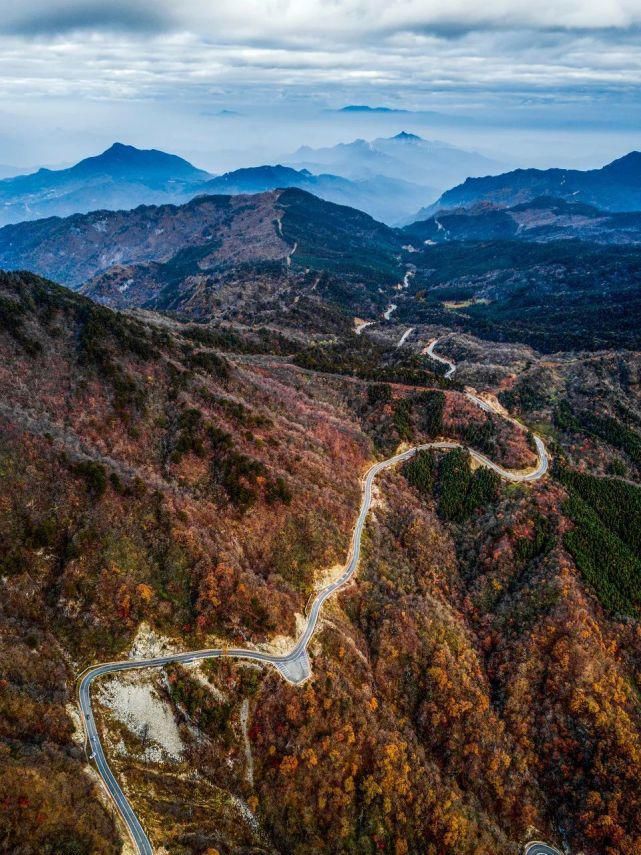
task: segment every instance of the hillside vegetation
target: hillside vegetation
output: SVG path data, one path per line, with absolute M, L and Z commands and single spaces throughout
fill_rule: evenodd
M 464 451 L 422 456 L 380 478 L 363 542 L 363 558 L 356 582 L 328 605 L 321 631 L 312 644 L 313 676 L 302 688 L 287 685 L 276 672 L 221 660 L 196 670 L 176 667 L 127 683 L 136 696 L 150 691 L 175 728 L 180 749 L 168 757 L 143 719 L 119 718 L 106 689 L 95 702 L 108 757 L 155 844 L 179 855 L 249 852 L 517 855 L 530 829 L 591 855 L 632 855 L 638 851 L 641 810 L 635 771 L 641 754 L 641 648 L 635 598 L 637 493 L 572 472 L 528 486 L 505 486 L 484 470 L 472 471 Z M 315 330 L 214 324 L 114 312 L 30 274 L 0 274 L 0 624 L 3 654 L 0 664 L 0 838 L 9 852 L 117 853 L 122 833 L 91 778 L 72 718 L 75 678 L 88 663 L 126 656 L 152 638 L 184 649 L 256 643 L 288 644 L 313 588 L 344 561 L 360 496 L 359 480 L 369 463 L 399 446 L 442 436 L 458 437 L 511 467 L 533 463 L 527 432 L 484 412 L 419 358 L 357 341 L 332 310 L 316 315 Z M 628 507 L 625 519 L 606 511 L 613 500 Z M 617 572 L 623 555 L 630 557 L 625 576 Z

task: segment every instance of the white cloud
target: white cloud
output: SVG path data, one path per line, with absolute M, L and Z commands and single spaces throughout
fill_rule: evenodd
M 420 31 L 433 28 L 438 32 L 457 31 L 479 28 L 581 29 L 624 28 L 641 23 L 641 4 L 636 0 L 540 0 L 534 3 L 529 0 L 437 0 L 287 0 L 219 0 L 215 4 L 200 0 L 187 0 L 182 4 L 181 21 L 187 28 L 197 27 L 205 31 L 216 28 L 218 35 L 251 38 L 269 33 L 275 36 L 300 36 L 305 40 L 313 30 L 320 34 L 342 34 L 349 37 L 367 38 L 368 34 L 401 30 Z
M 641 0 L 365 0 L 181 0 L 0 0 L 0 109 L 8 115 L 43 117 L 42 103 L 66 116 L 78 113 L 77 123 L 90 112 L 78 109 L 79 103 L 153 104 L 155 110 L 172 104 L 201 116 L 212 107 L 293 103 L 340 106 L 348 102 L 388 104 L 412 108 L 443 109 L 446 100 L 480 113 L 508 90 L 523 99 L 572 91 L 577 99 L 603 98 L 603 92 L 629 92 L 641 83 L 641 55 L 638 49 L 638 30 L 641 26 Z M 141 107 L 138 131 L 143 134 L 146 112 Z M 188 122 L 180 128 L 189 134 Z
M 315 36 L 332 35 L 339 38 L 365 40 L 382 33 L 399 31 L 453 33 L 475 29 L 532 29 L 536 30 L 629 28 L 641 24 L 641 3 L 637 0 L 518 0 L 397 0 L 224 0 L 184 0 L 179 4 L 172 0 L 23 0 L 0 0 L 0 31 L 30 35 L 88 30 L 128 30 L 135 32 L 181 29 L 219 41 L 236 40 L 300 40 L 304 43 Z

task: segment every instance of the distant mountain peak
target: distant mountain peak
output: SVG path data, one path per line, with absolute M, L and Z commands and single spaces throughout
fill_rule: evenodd
M 181 157 L 154 149 L 141 149 L 116 141 L 103 152 L 86 158 L 65 169 L 41 169 L 34 173 L 7 178 L 0 183 L 0 225 L 23 220 L 82 213 L 100 208 L 113 209 L 128 209 L 143 204 L 184 201 L 186 197 L 193 196 L 196 188 L 210 178 L 210 174 L 197 168 Z
M 169 176 L 185 178 L 190 177 L 194 179 L 205 178 L 207 174 L 179 156 L 156 149 L 140 149 L 134 146 L 116 141 L 107 149 L 100 154 L 86 158 L 74 166 L 70 171 L 82 174 L 91 173 L 105 169 L 109 172 L 114 172 L 119 175 L 136 172 L 143 174 L 165 174 Z
M 423 141 L 423 138 L 418 135 L 406 131 L 402 131 L 391 138 L 394 140 L 403 141 Z
M 606 173 L 634 174 L 641 178 L 641 152 L 634 150 L 606 165 L 603 169 Z
M 116 141 L 107 149 L 102 153 L 105 154 L 111 152 L 134 151 L 140 150 L 130 144 L 126 144 Z
M 136 158 L 138 156 L 148 154 L 145 150 L 139 149 L 133 146 L 119 142 L 114 142 L 111 146 L 98 155 L 88 158 L 94 162 L 120 160 L 128 160 Z M 149 151 L 156 153 L 154 150 Z M 163 153 L 157 152 L 159 154 Z
M 125 144 L 117 141 L 100 154 L 84 159 L 95 162 L 103 160 L 125 159 L 126 160 L 140 160 L 144 159 L 149 160 L 180 161 L 187 162 L 176 155 L 170 154 L 157 149 L 141 149 L 129 144 Z
M 401 109 L 382 106 L 358 105 L 347 105 L 339 110 L 339 112 L 374 113 L 403 113 L 408 111 Z

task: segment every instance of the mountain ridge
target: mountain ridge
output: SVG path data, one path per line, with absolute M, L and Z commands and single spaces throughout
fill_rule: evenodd
M 562 239 L 577 239 L 599 243 L 630 244 L 641 243 L 641 212 L 614 212 L 602 210 L 588 203 L 567 201 L 556 197 L 542 196 L 508 207 L 502 207 L 483 201 L 467 207 L 440 210 L 427 219 L 415 222 L 405 227 L 404 233 L 429 245 L 453 241 L 488 240 L 503 239 L 544 242 Z
M 40 274 L 62 282 L 75 289 L 84 281 L 116 264 L 169 260 L 181 248 L 210 246 L 212 254 L 220 249 L 221 240 L 219 233 L 233 225 L 239 228 L 239 220 L 251 220 L 252 243 L 240 243 L 234 248 L 244 260 L 259 251 L 263 257 L 271 257 L 272 247 L 278 247 L 277 255 L 283 259 L 290 249 L 277 234 L 273 221 L 267 218 L 272 214 L 277 193 L 254 194 L 251 211 L 244 207 L 244 196 L 199 196 L 183 204 L 143 205 L 133 209 L 120 211 L 100 210 L 64 218 L 56 217 L 6 226 L 0 230 L 0 264 L 8 269 L 29 267 Z
M 500 207 L 508 207 L 532 200 L 540 196 L 552 196 L 566 200 L 584 202 L 609 211 L 618 212 L 641 210 L 641 152 L 633 151 L 599 168 L 588 170 L 560 169 L 519 169 L 493 176 L 471 178 L 445 192 L 434 204 L 419 211 L 415 219 L 423 219 L 443 209 L 467 207 L 482 201 L 489 202 Z
M 88 157 L 65 169 L 42 168 L 33 173 L 0 180 L 0 226 L 52 216 L 64 217 L 101 209 L 130 210 L 142 205 L 161 204 L 180 204 L 200 194 L 237 193 L 254 193 L 289 187 L 304 189 L 330 201 L 355 207 L 391 224 L 405 219 L 427 199 L 436 197 L 438 190 L 403 178 L 384 175 L 368 175 L 355 180 L 321 170 L 321 174 L 280 164 L 267 164 L 245 167 L 216 176 L 195 167 L 183 158 L 155 149 L 143 149 L 117 142 L 102 153 Z
M 384 176 L 373 176 L 366 179 L 354 180 L 325 172 L 315 173 L 305 168 L 299 169 L 281 164 L 240 168 L 210 179 L 199 188 L 199 192 L 220 194 L 255 193 L 278 189 L 293 188 L 305 190 L 327 201 L 359 209 L 381 221 L 392 224 L 406 217 L 416 200 L 423 199 L 436 191 L 417 184 Z
M 365 178 L 376 174 L 421 184 L 441 192 L 470 175 L 482 173 L 486 174 L 500 172 L 504 165 L 481 154 L 438 141 L 424 139 L 416 134 L 403 130 L 391 137 L 380 137 L 370 140 L 359 138 L 347 143 L 342 142 L 335 145 L 315 149 L 305 145 L 283 159 L 286 164 L 298 168 L 305 167 L 316 173 L 329 170 L 344 177 L 354 179 Z
M 13 270 L 27 268 L 62 283 L 107 304 L 125 308 L 133 306 L 181 305 L 194 290 L 205 288 L 205 303 L 210 306 L 223 279 L 245 277 L 246 265 L 258 265 L 257 280 L 281 277 L 285 272 L 318 271 L 343 282 L 337 297 L 339 303 L 362 301 L 362 308 L 384 306 L 388 291 L 403 278 L 401 234 L 359 210 L 325 201 L 297 187 L 249 195 L 201 195 L 182 205 L 141 206 L 130 211 L 101 211 L 7 226 L 0 230 L 0 266 Z M 245 303 L 253 288 L 237 295 L 238 302 Z
M 99 155 L 89 157 L 66 169 L 56 170 L 42 168 L 36 172 L 0 180 L 0 225 L 52 216 L 66 216 L 77 213 L 85 213 L 99 208 L 124 209 L 140 205 L 182 200 L 193 193 L 193 189 L 209 177 L 209 173 L 195 167 L 183 158 L 154 149 L 144 150 L 116 142 Z

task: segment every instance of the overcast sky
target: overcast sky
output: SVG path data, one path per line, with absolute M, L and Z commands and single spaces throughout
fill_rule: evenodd
M 213 170 L 253 159 L 268 160 L 305 142 L 315 145 L 406 128 L 470 147 L 508 154 L 518 163 L 596 164 L 636 146 L 641 110 L 641 0 L 330 0 L 0 0 L 0 163 L 21 165 L 66 163 L 105 147 L 114 140 L 174 150 Z M 383 105 L 414 112 L 356 120 L 331 112 L 348 103 Z

